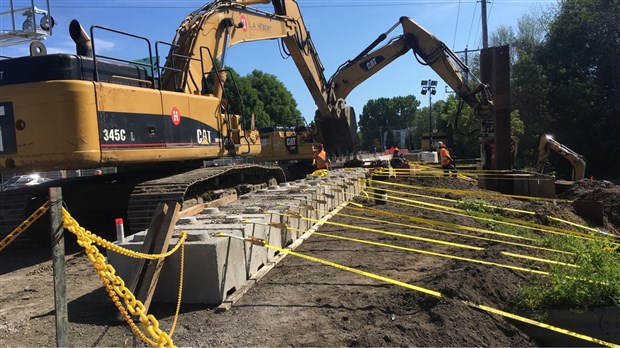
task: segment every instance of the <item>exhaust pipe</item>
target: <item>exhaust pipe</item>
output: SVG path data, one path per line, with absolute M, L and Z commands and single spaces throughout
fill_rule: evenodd
M 78 21 L 74 19 L 70 22 L 69 31 L 70 35 L 76 44 L 76 54 L 82 56 L 93 57 L 93 48 L 91 39 L 82 27 Z

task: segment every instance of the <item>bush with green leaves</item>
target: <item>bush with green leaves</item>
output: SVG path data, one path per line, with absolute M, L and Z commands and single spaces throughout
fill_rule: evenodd
M 541 310 L 553 308 L 562 308 L 585 309 L 614 305 L 620 305 L 620 254 L 617 250 L 618 246 L 610 239 L 588 239 L 571 236 L 570 237 L 556 238 L 553 248 L 573 252 L 566 255 L 562 261 L 573 263 L 576 267 L 558 265 L 552 266 L 551 277 L 541 277 L 533 279 L 531 283 L 521 289 L 517 296 L 515 304 L 517 308 L 525 310 Z

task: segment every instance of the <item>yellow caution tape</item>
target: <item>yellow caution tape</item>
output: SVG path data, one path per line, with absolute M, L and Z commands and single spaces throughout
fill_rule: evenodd
M 542 328 L 586 341 L 595 343 L 604 346 L 615 348 L 620 348 L 619 344 L 609 342 L 578 333 L 537 321 L 521 316 L 491 307 L 479 304 L 475 304 L 468 301 L 462 301 L 468 306 L 505 317 L 525 323 Z
M 507 197 L 523 199 L 532 200 L 552 201 L 565 202 L 571 202 L 573 201 L 567 200 L 528 196 L 512 195 L 506 194 L 502 194 L 498 192 L 480 191 L 460 190 L 435 187 L 422 186 L 410 185 L 399 183 L 380 181 L 376 181 L 382 184 L 409 188 L 430 191 L 448 193 L 457 193 L 463 195 L 484 196 L 503 197 Z
M 421 241 L 451 246 L 460 248 L 478 250 L 484 250 L 484 248 L 457 243 L 434 239 L 393 232 L 358 226 L 340 223 L 329 221 L 322 221 L 322 220 L 305 217 L 301 217 L 302 220 L 317 222 L 321 221 L 326 224 L 369 232 L 383 234 L 388 235 Z M 282 213 L 273 212 L 273 214 L 286 216 L 288 214 Z
M 513 235 L 508 233 L 498 232 L 485 229 L 466 226 L 457 224 L 422 218 L 400 214 L 395 213 L 387 212 L 378 209 L 367 207 L 361 208 L 357 208 L 346 207 L 347 209 L 358 210 L 369 210 L 375 213 L 387 216 L 396 217 L 405 219 L 416 222 L 419 222 L 431 225 L 453 228 L 475 232 L 486 234 L 490 234 L 510 238 L 524 240 L 534 241 L 534 239 L 526 237 Z
M 365 207 L 359 203 L 349 202 L 349 206 L 345 208 L 355 210 L 355 208 L 351 208 L 351 205 L 359 207 L 359 209 L 363 209 L 370 210 L 377 214 L 402 218 L 417 222 L 433 225 L 464 230 L 480 233 L 497 235 L 506 237 L 532 241 L 536 239 L 511 234 L 493 231 L 486 229 L 472 227 L 461 225 L 445 222 L 414 217 L 413 216 L 391 213 L 376 209 Z M 535 249 L 567 254 L 574 254 L 571 252 L 525 244 L 496 240 L 492 239 L 492 241 Z M 364 191 L 361 193 L 369 196 L 368 192 Z M 396 204 L 407 205 L 403 203 L 398 203 Z M 471 238 L 476 238 L 475 236 L 471 236 Z M 376 195 L 374 192 L 370 194 Z M 378 221 L 383 222 L 383 219 Z M 468 214 L 463 216 L 469 216 Z M 468 234 L 463 236 L 469 236 Z M 483 237 L 477 237 L 481 239 Z M 451 232 L 443 231 L 449 233 Z
M 539 250 L 572 254 L 563 251 L 526 244 L 513 242 L 497 239 L 489 238 L 466 234 L 442 230 L 415 225 L 400 223 L 386 220 L 376 219 L 356 215 L 352 215 L 340 212 L 339 211 L 338 215 L 357 219 L 377 222 L 387 224 L 418 229 L 445 234 L 458 236 L 466 238 L 495 242 L 501 244 L 510 245 Z M 386 212 L 385 215 L 393 216 L 394 217 L 414 220 L 418 219 L 414 217 Z M 370 211 L 374 213 L 383 212 L 377 209 L 372 210 L 368 209 L 353 208 L 346 206 L 343 208 L 358 211 Z M 422 222 L 423 221 L 428 219 L 419 218 Z M 528 238 L 523 237 L 525 240 L 531 240 Z M 549 262 L 554 262 L 553 260 L 549 260 Z
M 366 244 L 388 248 L 405 251 L 413 252 L 428 255 L 435 256 L 469 262 L 510 269 L 549 276 L 549 272 L 537 270 L 516 266 L 486 261 L 478 259 L 470 258 L 435 252 L 389 244 L 376 242 L 368 240 L 352 238 L 319 232 L 314 232 L 312 234 L 326 237 Z M 291 229 L 301 231 L 301 230 L 291 228 Z
M 408 204 L 400 202 L 394 202 L 392 203 L 408 206 L 414 206 L 423 209 L 472 218 L 483 221 L 498 223 L 509 226 L 527 228 L 546 233 L 565 235 L 569 235 L 583 239 L 601 239 L 604 237 L 592 236 L 584 233 L 562 229 L 551 226 L 545 226 L 525 221 L 506 218 L 499 219 L 491 217 L 486 217 L 492 215 L 481 213 L 465 213 L 465 210 L 449 207 L 445 207 L 440 205 L 393 196 L 387 196 L 388 200 L 396 200 L 411 203 L 413 204 Z M 375 193 L 368 192 L 371 194 L 376 195 Z
M 281 248 L 267 244 L 263 245 L 271 249 L 279 251 L 283 253 L 332 267 L 388 283 L 436 297 L 441 298 L 448 298 L 440 292 L 400 281 L 373 273 L 364 271 L 346 266 L 330 261 L 306 255 L 287 249 Z M 620 348 L 620 345 L 595 338 L 557 327 L 504 311 L 492 307 L 463 300 L 458 300 L 468 306 L 482 310 L 486 312 L 502 316 L 563 334 L 594 343 L 615 348 Z
M 548 216 L 549 219 L 576 227 L 593 232 L 599 232 L 598 229 L 576 223 L 563 219 L 551 216 Z M 499 210 L 508 211 L 532 215 L 536 215 L 536 212 L 512 208 L 496 206 L 489 204 L 483 204 L 483 206 Z M 399 191 L 395 191 L 383 189 L 388 192 L 397 192 L 401 194 L 410 195 L 451 202 L 459 202 L 456 200 L 438 197 Z M 532 200 L 543 200 L 547 201 L 553 199 L 526 196 L 506 195 L 499 194 L 491 196 L 502 196 L 522 199 L 524 198 Z M 410 187 L 412 186 L 407 185 L 382 181 L 375 181 L 376 183 L 389 185 Z M 455 190 L 451 190 L 448 192 L 464 194 L 470 194 L 470 191 Z M 565 202 L 569 203 L 573 201 L 554 199 L 554 201 Z M 437 191 L 430 187 L 429 191 Z M 424 187 L 415 187 L 419 189 Z
M 579 268 L 579 266 L 575 264 L 566 263 L 558 261 L 540 258 L 515 253 L 507 252 L 502 251 L 501 253 L 504 255 L 513 257 L 526 259 L 541 262 L 550 263 L 565 266 Z
M 358 211 L 371 211 L 375 214 L 399 218 L 431 225 L 470 231 L 478 233 L 489 234 L 524 240 L 534 241 L 536 239 L 511 234 L 493 231 L 485 229 L 472 227 L 434 220 L 425 219 L 407 215 L 387 212 L 377 209 L 364 206 L 358 203 L 352 202 L 348 202 L 348 205 L 343 208 Z M 569 254 L 574 254 L 571 252 L 532 245 L 501 240 L 492 239 L 441 230 L 437 230 L 416 226 L 416 228 L 443 233 L 463 236 L 469 238 L 486 240 L 511 245 L 520 246 L 526 248 L 548 251 L 556 253 Z M 379 222 L 398 225 L 398 223 L 391 222 L 387 222 L 384 220 L 375 220 Z M 372 219 L 370 218 L 362 218 L 365 219 Z M 316 209 L 320 211 L 324 210 Z M 345 213 L 339 213 L 342 215 Z M 410 225 L 404 225 L 410 227 Z
M 289 249 L 280 248 L 269 244 L 265 244 L 265 247 L 291 255 L 332 267 L 353 273 L 359 274 L 367 277 L 403 287 L 409 289 L 437 297 L 442 297 L 442 293 L 417 286 L 393 279 L 368 272 L 363 271 L 358 269 L 346 266 L 333 262 L 321 259 L 296 252 Z

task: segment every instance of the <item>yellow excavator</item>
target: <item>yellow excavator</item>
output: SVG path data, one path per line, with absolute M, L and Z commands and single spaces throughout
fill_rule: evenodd
M 468 66 L 451 50 L 440 40 L 409 17 L 402 17 L 384 33 L 380 34 L 374 41 L 354 58 L 344 62 L 330 78 L 327 83 L 333 94 L 340 100 L 344 100 L 354 88 L 401 56 L 411 51 L 419 63 L 431 67 L 455 92 L 460 98 L 472 108 L 482 127 L 494 119 L 494 107 L 490 87 L 479 80 L 476 76 L 472 74 Z M 388 39 L 388 35 L 401 25 L 403 33 Z M 485 143 L 488 132 L 483 132 L 481 142 Z M 388 40 L 382 47 L 378 45 Z M 350 162 L 349 166 L 356 165 Z
M 267 127 L 259 128 L 261 143 L 261 152 L 253 159 L 258 162 L 271 162 L 276 164 L 284 170 L 287 180 L 292 180 L 303 178 L 308 174 L 313 172 L 316 168 L 313 164 L 313 155 L 317 149 L 318 141 L 316 135 L 316 131 L 307 126 L 284 127 L 280 126 Z
M 253 156 L 260 152 L 261 144 L 258 129 L 242 129 L 239 115 L 229 114 L 223 85 L 228 77 L 224 68 L 228 48 L 237 43 L 282 38 L 318 107 L 315 120 L 327 147 L 354 149 L 356 128 L 354 112 L 344 101 L 335 98 L 323 75 L 323 68 L 302 18 L 297 2 L 293 0 L 237 0 L 211 2 L 192 12 L 181 22 L 171 43 L 155 42 L 155 55 L 151 54 L 145 64 L 105 56 L 97 50 L 95 36 L 103 32 L 116 34 L 135 40 L 151 52 L 153 47 L 148 39 L 101 26 L 92 26 L 88 35 L 77 21 L 72 21 L 68 30 L 76 43 L 76 54 L 40 54 L 46 50 L 32 50 L 31 56 L 0 60 L 0 163 L 0 173 L 118 167 L 117 174 L 61 181 L 63 195 L 72 210 L 82 209 L 97 219 L 103 219 L 106 208 L 118 217 L 128 217 L 130 230 L 135 232 L 148 226 L 153 211 L 160 201 L 181 201 L 187 206 L 211 199 L 225 188 L 245 192 L 268 181 L 285 181 L 283 171 L 277 167 L 255 165 L 203 167 L 204 161 L 231 156 Z M 27 189 L 3 192 L 0 198 L 0 232 L 6 233 L 29 215 L 46 197 L 45 184 Z M 251 7 L 251 5 L 273 3 L 274 13 Z M 158 57 L 161 49 L 169 50 L 164 65 L 160 67 Z M 216 81 L 211 91 L 207 86 L 209 79 Z
M 585 178 L 586 163 L 585 158 L 569 148 L 553 139 L 551 135 L 547 134 L 543 134 L 540 139 L 538 150 L 538 157 L 536 165 L 536 171 L 544 174 L 550 151 L 553 151 L 567 160 L 573 168 L 572 177 L 572 181 L 579 181 Z
M 493 117 L 493 104 L 489 86 L 483 83 L 473 74 L 464 62 L 440 40 L 409 17 L 401 17 L 397 23 L 383 33 L 357 56 L 341 65 L 333 76 L 328 80 L 328 84 L 332 89 L 335 96 L 342 100 L 358 85 L 401 56 L 411 51 L 419 63 L 431 67 L 456 93 L 459 97 L 471 107 L 480 120 L 487 120 Z M 402 26 L 403 34 L 391 38 L 385 45 L 378 47 L 398 26 Z M 471 87 L 470 83 L 476 84 Z

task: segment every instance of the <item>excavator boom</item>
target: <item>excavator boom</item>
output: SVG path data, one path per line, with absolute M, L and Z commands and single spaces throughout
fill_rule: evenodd
M 344 99 L 355 87 L 404 54 L 411 50 L 421 64 L 430 66 L 457 94 L 461 98 L 474 109 L 480 119 L 491 118 L 493 105 L 491 94 L 488 86 L 480 82 L 475 76 L 471 74 L 469 68 L 441 41 L 409 17 L 401 17 L 397 23 L 380 36 L 357 56 L 343 64 L 329 80 L 328 85 L 333 88 L 333 94 L 338 98 Z M 403 34 L 393 38 L 386 44 L 380 48 L 376 48 L 398 25 L 402 26 Z M 471 87 L 469 83 L 470 79 L 476 83 L 476 87 Z

